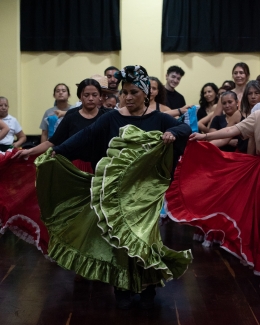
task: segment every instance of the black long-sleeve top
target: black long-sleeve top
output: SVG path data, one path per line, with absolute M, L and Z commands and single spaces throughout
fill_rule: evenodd
M 99 160 L 106 155 L 107 148 L 111 139 L 119 135 L 119 128 L 131 124 L 145 131 L 151 131 L 158 130 L 164 132 L 169 131 L 174 135 L 176 139 L 174 143 L 174 165 L 176 165 L 179 157 L 183 153 L 188 138 L 191 133 L 190 127 L 186 124 L 178 122 L 176 119 L 167 114 L 156 111 L 150 113 L 143 116 L 125 116 L 120 114 L 116 109 L 103 115 L 93 124 L 85 128 L 74 135 L 60 145 L 53 148 L 56 153 L 64 156 L 71 160 L 78 159 L 91 162 L 94 169 Z

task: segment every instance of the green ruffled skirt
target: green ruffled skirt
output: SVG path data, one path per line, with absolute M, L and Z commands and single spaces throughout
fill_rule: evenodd
M 122 289 L 140 292 L 148 285 L 152 284 L 163 285 L 164 281 L 179 277 L 184 273 L 192 259 L 191 251 L 176 252 L 163 245 L 158 226 L 158 221 L 164 194 L 170 183 L 170 175 L 173 159 L 172 145 L 164 145 L 161 139 L 162 132 L 157 131 L 145 132 L 130 124 L 120 129 L 119 137 L 113 138 L 107 151 L 107 157 L 101 159 L 97 166 L 95 176 L 79 170 L 65 158 L 59 155 L 51 158 L 51 150 L 37 158 L 35 162 L 37 169 L 37 193 L 43 221 L 49 230 L 50 238 L 48 253 L 59 265 L 66 269 L 73 270 L 87 279 L 105 282 Z

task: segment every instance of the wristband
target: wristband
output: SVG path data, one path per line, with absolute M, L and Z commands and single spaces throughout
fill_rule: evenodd
M 178 108 L 179 114 L 182 115 L 184 114 L 182 113 L 180 108 Z

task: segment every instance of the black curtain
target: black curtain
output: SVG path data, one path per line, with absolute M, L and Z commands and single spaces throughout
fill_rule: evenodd
M 260 51 L 260 0 L 163 0 L 163 7 L 162 29 L 161 46 L 162 52 L 249 52 Z
M 116 51 L 120 50 L 121 46 L 119 24 L 119 0 L 21 0 L 20 12 L 21 22 L 21 30 L 20 35 L 21 47 L 21 51 Z

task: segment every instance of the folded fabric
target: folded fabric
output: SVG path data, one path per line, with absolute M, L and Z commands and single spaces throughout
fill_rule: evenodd
M 120 136 L 112 139 L 106 156 L 97 164 L 95 176 L 76 169 L 66 158 L 58 155 L 54 158 L 50 158 L 50 151 L 36 159 L 37 171 L 37 188 L 42 215 L 42 219 L 48 228 L 50 233 L 49 254 L 58 264 L 67 269 L 73 270 L 84 277 L 109 283 L 120 288 L 140 292 L 149 284 L 163 285 L 163 281 L 181 276 L 186 269 L 192 258 L 190 251 L 178 252 L 172 250 L 163 245 L 158 226 L 158 220 L 165 191 L 169 185 L 173 158 L 172 146 L 164 145 L 161 139 L 162 133 L 157 131 L 145 132 L 131 125 L 120 128 Z

